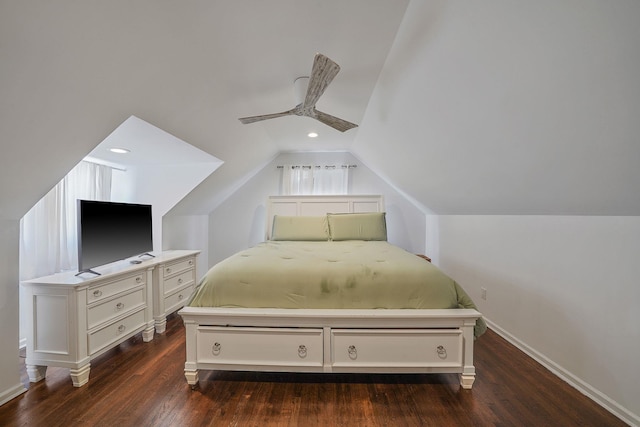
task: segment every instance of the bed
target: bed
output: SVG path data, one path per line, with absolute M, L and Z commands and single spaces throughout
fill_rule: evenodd
M 425 259 L 388 243 L 383 200 L 381 196 L 273 196 L 267 202 L 267 234 L 264 242 L 235 254 L 212 267 L 199 283 L 188 304 L 180 312 L 186 328 L 186 350 L 185 377 L 193 388 L 199 382 L 199 370 L 219 370 L 362 373 L 458 373 L 462 388 L 470 389 L 475 379 L 473 360 L 473 341 L 486 330 L 486 325 L 476 307 L 463 288 Z

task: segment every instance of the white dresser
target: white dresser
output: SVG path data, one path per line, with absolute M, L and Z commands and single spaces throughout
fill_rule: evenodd
M 164 332 L 166 315 L 182 307 L 189 297 L 195 283 L 197 251 L 164 251 L 154 258 L 148 259 L 137 265 L 123 261 L 96 268 L 99 276 L 88 273 L 76 276 L 74 272 L 62 273 L 21 282 L 25 290 L 26 348 L 26 369 L 31 382 L 37 382 L 44 378 L 47 366 L 69 367 L 74 386 L 79 387 L 89 382 L 90 360 L 141 332 L 144 342 L 153 340 L 155 326 L 161 325 Z M 168 268 L 176 274 L 162 274 Z
M 157 259 L 157 266 L 153 271 L 153 313 L 155 324 L 155 329 L 157 333 L 163 333 L 166 328 L 166 319 L 167 315 L 172 313 L 183 307 L 193 291 L 196 283 L 196 274 L 197 270 L 196 266 L 198 251 L 172 251 L 161 254 Z

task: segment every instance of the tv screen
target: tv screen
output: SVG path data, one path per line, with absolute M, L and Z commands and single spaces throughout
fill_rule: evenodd
M 78 253 L 79 273 L 88 272 L 97 274 L 92 268 L 138 255 L 153 251 L 152 230 L 152 209 L 150 205 L 82 200 L 78 200 Z

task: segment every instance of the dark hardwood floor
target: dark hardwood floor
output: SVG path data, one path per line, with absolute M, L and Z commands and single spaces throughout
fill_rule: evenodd
M 166 333 L 145 344 L 138 335 L 92 362 L 90 382 L 82 388 L 73 388 L 67 369 L 49 367 L 46 380 L 30 385 L 23 368 L 22 378 L 29 391 L 0 407 L 0 426 L 351 426 L 621 426 L 625 424 L 558 378 L 490 330 L 477 341 L 475 355 L 477 375 L 473 390 L 462 390 L 455 375 L 359 375 L 202 372 L 199 387 L 192 391 L 182 375 L 185 354 L 183 325 L 180 317 L 173 315 L 168 321 Z

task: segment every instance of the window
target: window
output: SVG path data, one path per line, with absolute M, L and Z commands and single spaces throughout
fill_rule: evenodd
M 329 165 L 331 166 L 319 166 L 315 165 L 311 166 L 283 165 L 281 192 L 284 195 L 339 195 L 348 193 L 349 171 L 352 166 L 345 165 L 341 166 Z

